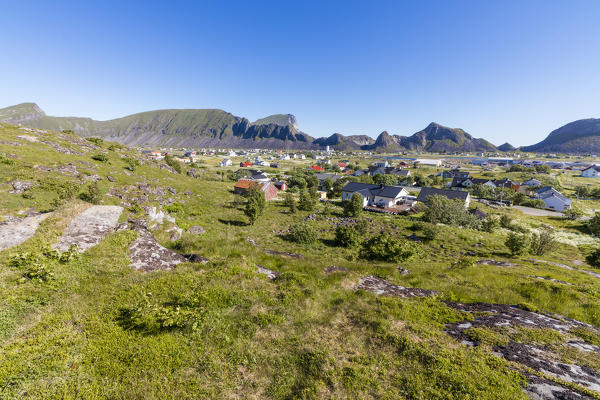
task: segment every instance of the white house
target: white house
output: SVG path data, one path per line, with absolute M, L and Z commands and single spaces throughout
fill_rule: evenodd
M 232 160 L 230 159 L 225 159 L 221 161 L 219 165 L 221 167 L 227 167 L 232 165 Z
M 599 177 L 600 175 L 600 166 L 596 165 L 592 165 L 582 170 L 581 175 L 583 177 Z
M 432 166 L 437 167 L 441 166 L 442 162 L 441 160 L 431 159 L 417 159 L 416 158 L 415 163 L 419 163 L 419 165 Z
M 354 182 L 348 182 L 342 190 L 342 201 L 350 200 L 355 192 L 362 196 L 363 200 L 363 207 L 368 206 L 390 207 L 406 200 L 408 193 L 403 187 L 397 186 L 389 186 L 369 184 Z
M 536 192 L 536 197 L 544 202 L 545 208 L 548 209 L 561 212 L 567 209 L 570 209 L 572 201 L 571 199 L 567 198 L 550 186 L 546 186 Z

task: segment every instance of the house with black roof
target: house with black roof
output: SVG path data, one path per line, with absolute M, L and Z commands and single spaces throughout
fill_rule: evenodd
M 439 189 L 435 188 L 427 187 L 423 187 L 419 193 L 419 194 L 416 200 L 425 204 L 430 197 L 436 195 L 442 196 L 453 200 L 457 199 L 462 201 L 465 203 L 465 207 L 469 206 L 471 198 L 470 193 L 466 191 L 456 190 Z
M 398 204 L 406 200 L 408 193 L 402 186 L 389 186 L 370 184 L 355 182 L 348 182 L 342 189 L 342 201 L 350 200 L 355 192 L 362 196 L 363 200 L 363 207 L 367 206 L 390 207 Z

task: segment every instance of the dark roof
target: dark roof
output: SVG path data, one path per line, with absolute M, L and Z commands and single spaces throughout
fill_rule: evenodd
M 478 209 L 479 208 L 474 208 L 476 209 L 470 209 L 469 212 L 474 215 L 478 218 L 480 219 L 484 219 L 487 217 L 487 213 Z
M 370 184 L 355 182 L 348 182 L 342 189 L 342 191 L 349 192 L 353 192 L 360 191 L 366 189 L 370 190 L 373 189 L 377 189 L 381 186 L 378 185 Z
M 382 188 L 376 189 L 372 189 L 371 192 L 374 195 L 382 197 L 392 198 L 396 198 L 400 193 L 403 189 L 403 187 L 397 186 L 385 186 Z
M 469 195 L 469 192 L 465 191 L 455 190 L 450 190 L 440 189 L 428 187 L 423 187 L 419 193 L 417 200 L 421 202 L 426 202 L 429 197 L 435 195 L 440 195 L 450 199 L 457 199 L 465 201 Z

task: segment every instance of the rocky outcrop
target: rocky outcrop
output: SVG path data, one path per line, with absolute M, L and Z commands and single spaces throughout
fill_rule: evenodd
M 45 214 L 35 215 L 23 218 L 11 218 L 1 223 L 0 224 L 0 250 L 7 249 L 21 244 L 33 236 L 37 230 L 41 222 L 51 214 Z
M 112 232 L 116 226 L 123 209 L 121 206 L 92 206 L 77 216 L 73 218 L 66 229 L 53 247 L 61 251 L 66 251 L 72 246 L 77 246 L 78 251 L 82 252 L 96 245 L 107 235 Z
M 432 290 L 416 288 L 410 288 L 396 285 L 384 279 L 368 275 L 360 278 L 359 282 L 355 287 L 355 289 L 360 289 L 369 291 L 375 293 L 373 294 L 403 298 L 422 297 L 429 297 L 437 295 L 438 293 Z

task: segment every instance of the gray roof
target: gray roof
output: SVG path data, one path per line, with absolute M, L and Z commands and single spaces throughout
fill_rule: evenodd
M 384 186 L 383 188 L 373 189 L 371 191 L 372 194 L 377 196 L 391 198 L 395 198 L 401 193 L 404 188 L 399 186 Z
M 434 195 L 438 195 L 443 196 L 450 199 L 457 199 L 461 200 L 466 201 L 470 193 L 466 191 L 454 190 L 450 190 L 440 189 L 428 187 L 423 187 L 419 193 L 417 200 L 421 202 L 426 202 L 429 197 Z
M 366 189 L 370 190 L 373 189 L 377 189 L 381 187 L 379 185 L 362 183 L 356 182 L 348 182 L 342 189 L 342 191 L 347 192 L 353 192 L 360 191 Z

